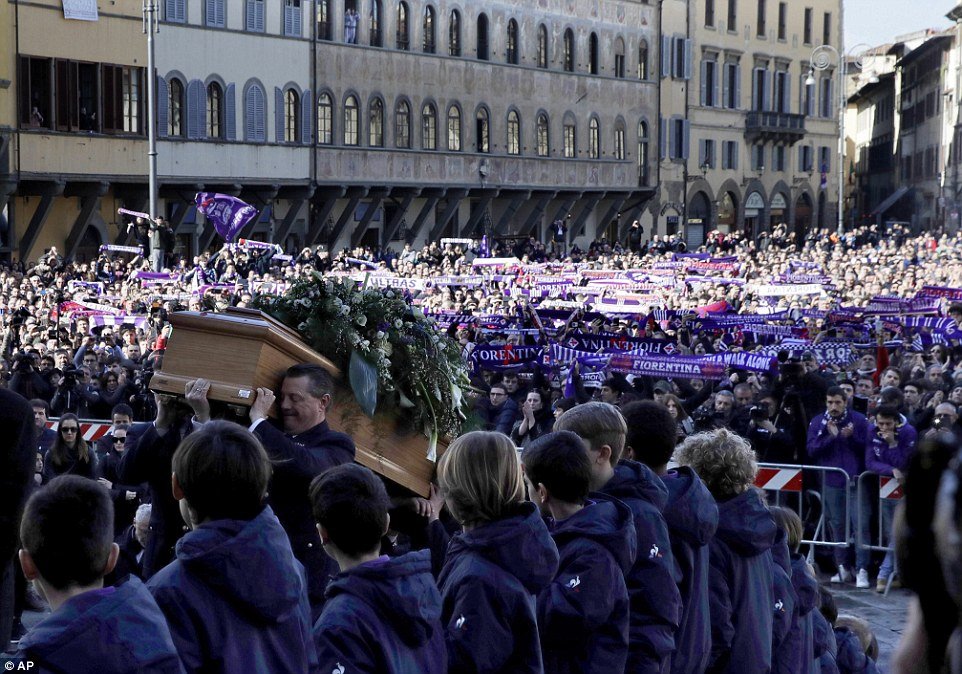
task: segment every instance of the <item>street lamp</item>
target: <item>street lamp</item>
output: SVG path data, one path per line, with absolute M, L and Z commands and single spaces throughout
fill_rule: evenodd
M 852 47 L 846 57 L 842 57 L 839 51 L 830 45 L 824 44 L 814 48 L 811 57 L 810 72 L 804 83 L 808 86 L 816 85 L 815 73 L 824 71 L 832 67 L 834 63 L 838 64 L 840 71 L 838 102 L 838 127 L 839 131 L 837 159 L 838 167 L 838 207 L 837 232 L 840 237 L 844 232 L 844 168 L 845 146 L 845 130 L 844 120 L 847 107 L 846 80 L 850 57 L 860 73 L 863 69 L 863 56 L 870 46 L 866 44 L 859 44 Z M 871 71 L 867 81 L 872 84 L 879 82 L 875 72 Z

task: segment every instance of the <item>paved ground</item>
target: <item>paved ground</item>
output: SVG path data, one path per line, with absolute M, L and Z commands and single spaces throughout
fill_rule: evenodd
M 871 590 L 857 590 L 853 584 L 830 584 L 825 577 L 823 584 L 833 594 L 840 614 L 846 613 L 863 618 L 872 626 L 879 644 L 880 652 L 879 663 L 883 671 L 888 671 L 888 666 L 902 633 L 908 610 L 908 606 L 911 593 L 906 590 L 890 590 L 888 597 L 874 592 L 874 582 Z
M 853 583 L 843 584 L 830 584 L 825 576 L 822 584 L 831 591 L 835 599 L 840 614 L 851 614 L 867 620 L 874 630 L 880 647 L 879 663 L 883 671 L 887 671 L 889 663 L 900 638 L 907 614 L 910 594 L 907 590 L 891 590 L 887 597 L 875 592 L 874 587 L 869 590 L 857 590 Z M 44 613 L 28 611 L 24 614 L 23 622 L 28 629 L 44 618 Z

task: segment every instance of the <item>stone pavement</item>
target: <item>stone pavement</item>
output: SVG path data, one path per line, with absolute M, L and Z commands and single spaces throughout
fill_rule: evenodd
M 909 602 L 912 595 L 908 590 L 900 589 L 890 591 L 887 597 L 875 592 L 874 580 L 871 589 L 865 590 L 856 589 L 854 583 L 838 584 L 829 583 L 826 576 L 821 585 L 828 589 L 835 599 L 839 614 L 850 614 L 866 620 L 874 631 L 879 644 L 880 653 L 879 663 L 881 671 L 888 671 L 890 662 L 901 636 L 907 616 Z

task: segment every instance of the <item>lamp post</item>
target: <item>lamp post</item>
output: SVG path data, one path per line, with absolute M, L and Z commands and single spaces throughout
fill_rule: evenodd
M 866 44 L 860 44 L 853 46 L 845 57 L 834 46 L 823 44 L 814 49 L 811 56 L 810 72 L 805 82 L 808 87 L 816 84 L 815 73 L 825 71 L 837 63 L 840 71 L 838 101 L 838 130 L 839 135 L 837 156 L 838 172 L 838 197 L 837 232 L 840 238 L 844 232 L 844 168 L 845 146 L 845 114 L 847 107 L 846 83 L 849 58 L 853 59 L 856 68 L 860 73 L 863 68 L 863 57 L 866 50 L 871 48 Z M 873 73 L 867 82 L 877 83 L 878 79 Z
M 157 142 L 156 119 L 156 90 L 154 33 L 159 32 L 158 7 L 155 0 L 143 0 L 143 28 L 147 38 L 147 114 L 148 136 L 148 187 L 149 191 L 148 200 L 148 212 L 152 220 L 157 217 Z

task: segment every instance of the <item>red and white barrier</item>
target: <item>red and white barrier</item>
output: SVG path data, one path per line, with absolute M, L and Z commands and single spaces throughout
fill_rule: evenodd
M 893 477 L 880 476 L 879 495 L 880 499 L 898 500 L 903 498 L 903 490 L 898 480 Z
M 755 480 L 755 486 L 764 490 L 774 491 L 795 492 L 802 492 L 802 469 L 759 467 L 758 473 Z
M 80 428 L 82 436 L 87 443 L 95 442 L 108 433 L 112 425 L 110 422 L 100 421 L 88 421 L 80 420 Z M 46 423 L 47 427 L 57 431 L 59 420 L 48 420 Z

